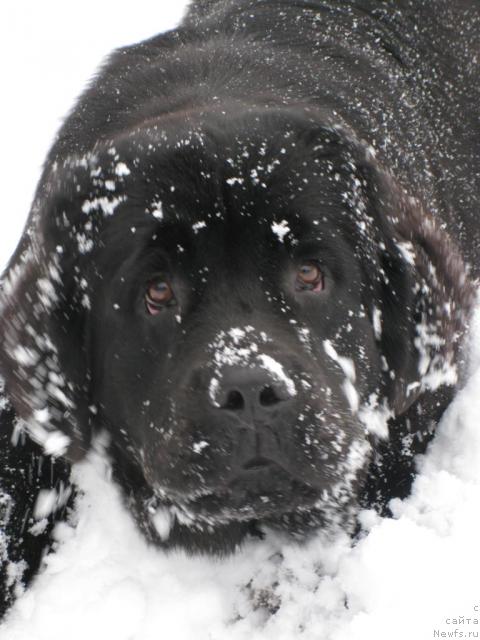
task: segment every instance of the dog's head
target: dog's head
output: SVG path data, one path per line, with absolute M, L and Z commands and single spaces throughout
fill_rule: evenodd
M 137 468 L 158 500 L 175 508 L 178 517 L 212 524 L 261 518 L 289 523 L 290 514 L 314 510 L 326 521 L 342 519 L 375 437 L 388 437 L 386 426 L 372 417 L 403 413 L 426 387 L 453 382 L 457 343 L 473 296 L 462 263 L 449 239 L 422 206 L 381 169 L 372 151 L 345 128 L 321 121 L 307 109 L 231 108 L 172 115 L 131 129 L 111 140 L 101 140 L 89 154 L 59 156 L 47 166 L 26 232 L 4 279 L 1 327 L 4 339 L 0 362 L 11 398 L 34 437 L 43 441 L 47 449 L 77 459 L 88 449 L 93 430 L 107 428 L 115 450 Z

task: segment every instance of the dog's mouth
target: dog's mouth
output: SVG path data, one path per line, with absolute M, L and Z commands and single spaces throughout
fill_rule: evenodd
M 252 458 L 246 462 L 240 468 L 245 471 L 257 471 L 278 466 L 276 462 L 268 458 L 261 456 L 257 456 Z
M 314 488 L 295 478 L 273 460 L 262 456 L 256 456 L 246 461 L 229 480 L 227 484 L 186 495 L 170 491 L 158 493 L 158 503 L 171 510 L 181 523 L 194 525 L 195 522 L 203 522 L 215 525 L 234 521 L 261 520 L 279 518 L 282 514 L 311 507 L 319 500 L 319 490 Z

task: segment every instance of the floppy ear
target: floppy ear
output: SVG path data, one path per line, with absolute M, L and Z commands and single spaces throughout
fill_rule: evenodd
M 111 142 L 98 143 L 94 151 L 79 156 L 73 155 L 47 164 L 38 189 L 27 226 L 20 243 L 3 277 L 0 297 L 0 332 L 4 339 L 0 347 L 0 374 L 4 377 L 7 392 L 18 415 L 25 423 L 32 437 L 41 443 L 48 454 L 65 455 L 72 461 L 80 459 L 89 447 L 97 409 L 91 404 L 91 383 L 89 355 L 90 294 L 101 275 L 96 270 L 96 252 L 102 245 L 101 237 L 105 225 L 125 202 L 125 215 L 131 213 L 126 201 L 135 181 L 125 161 L 132 153 L 126 142 L 122 148 L 123 160 Z
M 475 289 L 459 250 L 440 221 L 433 216 L 419 197 L 413 197 L 398 180 L 382 167 L 373 149 L 345 124 L 331 123 L 319 113 L 316 126 L 308 130 L 310 147 L 328 155 L 331 173 L 337 185 L 341 181 L 343 215 L 338 217 L 338 224 L 347 227 L 345 237 L 350 239 L 353 251 L 362 269 L 361 301 L 370 318 L 372 329 L 381 357 L 384 375 L 378 391 L 397 416 L 405 412 L 425 389 L 434 390 L 444 384 L 456 384 L 461 338 L 467 327 L 475 299 Z
M 376 253 L 377 268 L 373 270 L 367 259 L 365 270 L 376 273 L 369 291 L 365 291 L 364 307 L 368 308 L 384 360 L 389 402 L 396 415 L 403 413 L 425 389 L 434 390 L 443 384 L 452 385 L 457 382 L 457 367 L 461 338 L 468 325 L 469 317 L 475 301 L 475 289 L 459 251 L 452 239 L 419 199 L 410 196 L 394 177 L 382 170 L 372 154 L 355 146 L 355 183 L 364 195 L 363 210 L 358 201 L 354 216 L 368 216 L 375 230 L 371 234 L 375 247 L 370 250 Z M 363 245 L 364 254 L 369 250 Z
M 58 176 L 55 167 L 41 183 L 25 233 L 3 277 L 1 293 L 0 320 L 0 332 L 3 338 L 0 348 L 0 371 L 5 380 L 6 390 L 19 417 L 24 421 L 31 436 L 41 444 L 47 453 L 54 455 L 66 455 L 72 462 L 81 458 L 88 448 L 90 439 L 89 378 L 86 337 L 86 325 L 88 309 L 87 286 L 87 255 L 78 250 L 82 245 L 93 241 L 85 235 L 85 221 L 79 229 L 79 217 L 73 210 L 77 206 L 75 181 Z M 87 228 L 91 234 L 93 225 L 89 222 Z

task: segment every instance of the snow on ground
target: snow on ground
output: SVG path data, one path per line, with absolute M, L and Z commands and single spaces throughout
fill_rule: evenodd
M 69 639 L 167 640 L 290 640 L 297 637 L 307 640 L 420 640 L 437 637 L 479 637 L 480 609 L 480 429 L 480 308 L 471 340 L 472 363 L 471 374 L 441 423 L 434 445 L 420 463 L 421 470 L 410 499 L 395 504 L 395 519 L 382 519 L 369 512 L 364 513 L 365 536 L 353 548 L 347 537 L 328 541 L 319 535 L 302 548 L 271 535 L 264 542 L 249 542 L 239 553 L 226 559 L 190 558 L 181 552 L 167 553 L 148 546 L 121 505 L 117 489 L 108 482 L 106 466 L 96 454 L 75 469 L 78 483 L 85 493 L 78 504 L 77 527 L 62 523 L 56 534 L 59 550 L 47 558 L 46 567 L 33 586 L 19 600 L 0 631 L 0 640 L 64 640 L 67 628 Z
M 221 560 L 187 557 L 181 552 L 166 554 L 147 545 L 123 509 L 116 488 L 109 483 L 105 466 L 97 456 L 75 468 L 78 483 L 85 493 L 78 503 L 76 528 L 63 523 L 57 530 L 58 551 L 47 558 L 46 567 L 32 588 L 20 598 L 0 630 L 0 640 L 112 639 L 119 640 L 243 640 L 290 640 L 298 637 L 307 640 L 419 640 L 438 637 L 480 637 L 480 312 L 471 338 L 471 374 L 441 423 L 436 440 L 424 459 L 411 498 L 395 504 L 395 519 L 383 519 L 364 513 L 365 536 L 353 549 L 347 538 L 327 542 L 320 535 L 301 548 L 271 536 L 264 542 L 250 542 L 237 555 Z M 159 8 L 161 3 L 139 0 L 135 3 L 85 0 L 76 16 L 70 3 L 48 1 L 33 3 L 21 0 L 6 5 L 7 20 L 2 20 L 0 39 L 12 65 L 6 76 L 16 99 L 5 105 L 6 115 L 0 119 L 4 144 L 1 155 L 2 209 L 0 263 L 5 262 L 20 232 L 43 157 L 60 118 L 99 60 L 108 50 L 173 25 L 185 5 L 178 1 L 172 9 Z

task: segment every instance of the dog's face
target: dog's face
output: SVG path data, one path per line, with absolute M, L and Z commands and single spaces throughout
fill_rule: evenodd
M 318 126 L 308 117 L 255 112 L 225 116 L 220 112 L 167 120 L 160 125 L 142 126 L 80 158 L 71 156 L 54 167 L 33 235 L 42 238 L 43 273 L 34 280 L 43 299 L 3 313 L 35 328 L 23 334 L 18 322 L 8 338 L 8 354 L 23 362 L 10 383 L 19 412 L 35 417 L 47 431 L 60 424 L 75 443 L 89 439 L 81 422 L 109 429 L 116 449 L 140 470 L 153 495 L 175 508 L 178 517 L 212 524 L 257 519 L 278 522 L 302 511 L 316 511 L 321 521 L 342 520 L 354 493 L 354 485 L 368 460 L 370 444 L 365 421 L 366 410 L 401 411 L 417 396 L 422 374 L 447 370 L 452 356 L 445 345 L 423 338 L 418 326 L 441 330 L 429 310 L 437 310 L 434 281 L 441 266 L 437 255 L 433 275 L 426 249 L 419 256 L 412 238 L 423 233 L 401 199 L 390 192 L 368 154 L 351 145 L 340 130 Z M 35 247 L 20 260 L 26 273 L 39 268 Z M 43 304 L 56 328 L 39 330 Z M 37 380 L 28 393 L 26 379 Z
M 118 209 L 99 238 L 100 249 L 94 259 L 101 277 L 91 298 L 94 401 L 116 437 L 136 460 L 153 490 L 200 519 L 216 520 L 266 518 L 350 498 L 348 490 L 366 450 L 365 429 L 358 417 L 361 401 L 378 392 L 384 375 L 370 308 L 363 304 L 367 277 L 357 254 L 361 247 L 348 221 L 342 222 L 349 177 L 340 166 L 341 158 L 331 159 L 328 140 L 306 141 L 291 124 L 279 123 L 283 130 L 269 131 L 268 123 L 253 120 L 229 124 L 236 132 L 215 146 L 213 136 L 177 129 L 155 144 L 153 151 L 136 166 L 117 149 L 118 161 L 123 158 L 131 173 L 124 180 L 127 194 L 141 184 L 138 200 Z

